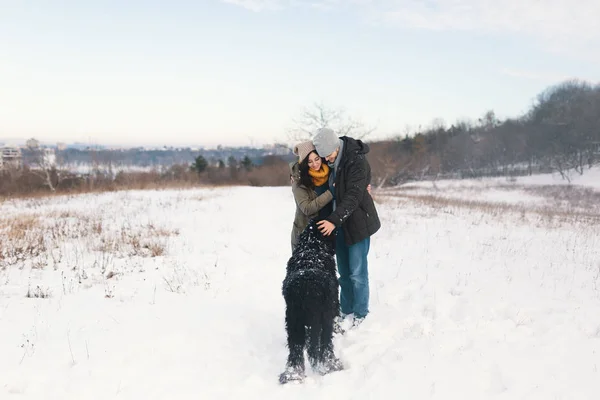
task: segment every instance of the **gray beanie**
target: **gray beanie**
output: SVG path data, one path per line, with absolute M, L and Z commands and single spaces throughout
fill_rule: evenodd
M 312 140 L 315 147 L 318 153 L 322 157 L 326 157 L 336 151 L 340 145 L 340 140 L 333 130 L 329 128 L 321 128 L 317 130 L 317 131 Z

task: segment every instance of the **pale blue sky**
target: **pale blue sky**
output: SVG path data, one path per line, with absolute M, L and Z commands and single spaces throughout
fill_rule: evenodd
M 318 100 L 332 107 L 344 107 L 353 116 L 378 129 L 370 138 L 387 137 L 404 131 L 405 126 L 427 125 L 435 118 L 442 118 L 449 124 L 460 118 L 475 119 L 491 108 L 501 117 L 515 116 L 525 111 L 540 91 L 569 77 L 596 82 L 600 79 L 600 25 L 596 21 L 600 11 L 600 1 L 579 0 L 574 8 L 568 0 L 549 0 L 536 2 L 476 0 L 319 0 L 139 1 L 24 1 L 0 0 L 0 137 L 34 137 L 44 140 L 92 141 L 96 143 L 149 144 L 256 144 L 287 140 L 286 130 L 303 108 Z

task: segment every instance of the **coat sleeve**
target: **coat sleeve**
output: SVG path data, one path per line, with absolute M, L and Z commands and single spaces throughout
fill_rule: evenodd
M 367 166 L 365 157 L 361 154 L 356 157 L 346 172 L 346 189 L 342 200 L 337 202 L 335 211 L 326 219 L 339 228 L 347 218 L 351 215 L 361 202 L 365 194 L 369 179 Z
M 304 215 L 309 215 L 316 214 L 320 210 L 326 205 L 333 199 L 332 193 L 328 190 L 314 199 L 311 200 L 308 193 L 308 189 L 299 186 L 294 184 L 292 188 L 293 194 L 297 205 Z

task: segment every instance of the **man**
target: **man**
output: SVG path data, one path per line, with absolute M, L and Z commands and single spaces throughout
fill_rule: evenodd
M 371 171 L 366 156 L 370 149 L 367 144 L 347 136 L 339 137 L 330 128 L 320 128 L 313 138 L 313 143 L 320 156 L 325 158 L 331 168 L 329 186 L 334 195 L 333 211 L 326 219 L 319 222 L 319 229 L 326 235 L 330 235 L 335 229 L 337 233 L 336 242 L 336 256 L 339 274 L 341 318 L 346 318 L 350 313 L 354 315 L 353 326 L 361 323 L 369 312 L 369 287 L 367 258 L 370 246 L 370 237 L 380 229 L 381 225 L 373 200 L 367 190 L 371 177 Z

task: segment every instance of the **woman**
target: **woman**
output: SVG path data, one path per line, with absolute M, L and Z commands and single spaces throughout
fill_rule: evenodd
M 310 219 L 315 218 L 319 219 L 328 217 L 333 210 L 332 200 L 333 198 L 333 193 L 328 184 L 329 174 L 329 168 L 327 164 L 323 162 L 321 158 L 317 153 L 312 141 L 308 141 L 297 144 L 294 148 L 293 153 L 298 156 L 298 161 L 290 163 L 290 169 L 292 181 L 292 191 L 296 204 L 296 210 L 291 237 L 292 251 L 295 247 L 299 236 L 307 225 Z

